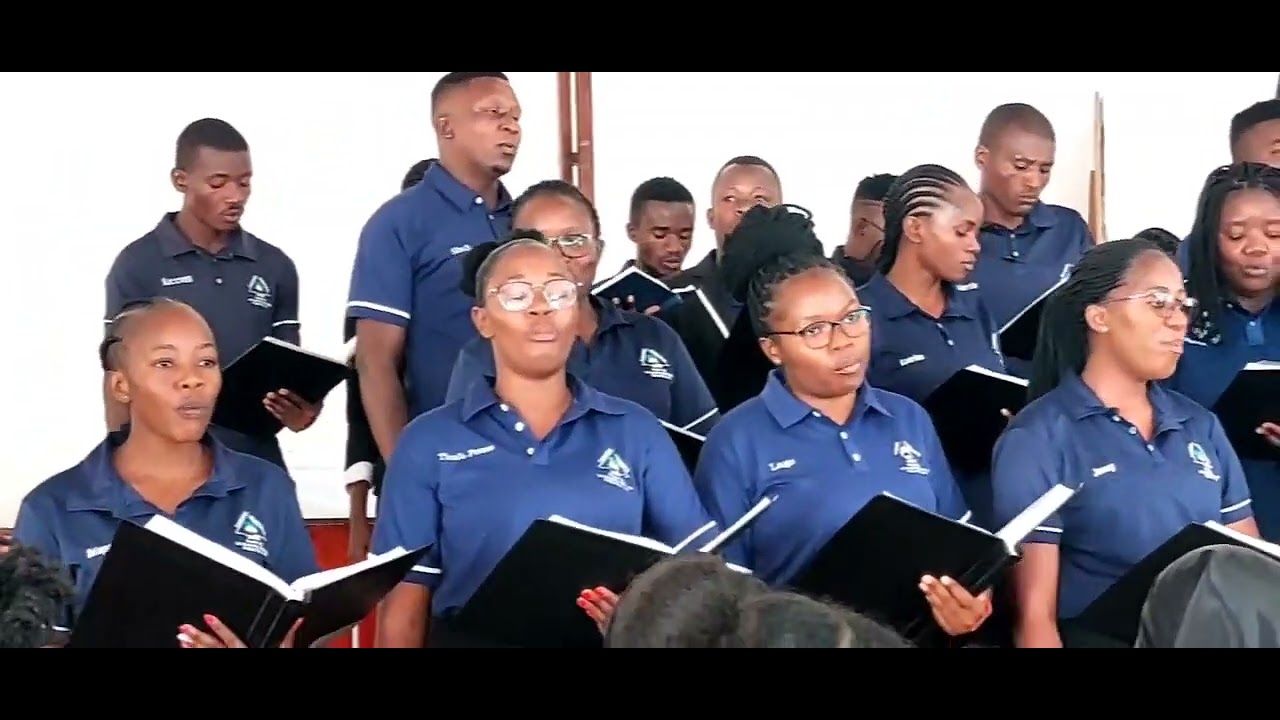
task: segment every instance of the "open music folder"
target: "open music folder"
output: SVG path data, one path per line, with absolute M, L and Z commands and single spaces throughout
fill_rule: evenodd
M 341 568 L 321 572 L 287 583 L 250 559 L 158 515 L 143 524 L 121 523 L 70 637 L 69 647 L 126 648 L 176 648 L 179 625 L 190 624 L 208 631 L 202 618 L 207 613 L 215 616 L 249 647 L 277 647 L 298 618 L 304 619 L 295 638 L 295 647 L 305 647 L 363 619 L 404 577 L 428 548 L 412 550 L 396 549 Z
M 702 449 L 706 441 L 705 437 L 663 421 L 660 421 L 675 445 L 690 474 L 694 472 Z
M 1280 422 L 1280 361 L 1260 361 L 1248 364 L 1238 373 L 1213 407 L 1213 411 L 1219 419 L 1228 438 L 1239 456 L 1254 459 L 1280 459 L 1280 449 L 1272 445 L 1262 436 L 1257 434 L 1256 429 L 1265 422 Z
M 1140 561 L 1089 605 L 1075 620 L 1079 626 L 1132 647 L 1137 638 L 1142 611 L 1149 593 L 1159 575 L 1174 562 L 1195 550 L 1216 545 L 1230 545 L 1252 549 L 1280 562 L 1280 546 L 1242 534 L 1216 522 L 1190 524 Z
M 662 281 L 632 265 L 615 275 L 600 282 L 592 290 L 592 294 L 602 299 L 628 309 L 644 312 L 653 306 L 665 310 L 682 302 L 681 297 Z
M 319 403 L 339 384 L 347 378 L 349 371 L 346 362 L 327 357 L 273 337 L 266 337 L 230 363 L 223 372 L 222 388 L 212 418 L 214 424 L 255 437 L 271 437 L 284 427 L 262 404 L 267 393 L 286 389 L 297 394 L 309 403 Z
M 601 530 L 558 516 L 536 520 L 490 573 L 462 609 L 450 621 L 450 626 L 464 633 L 506 646 L 525 647 L 601 647 L 602 639 L 597 627 L 575 603 L 581 590 L 602 586 L 621 594 L 633 578 L 664 559 L 686 552 L 716 553 L 735 539 L 773 503 L 773 498 L 764 498 L 730 527 L 698 546 L 694 542 L 709 535 L 716 525 L 709 522 L 673 548 L 648 538 Z M 750 571 L 730 565 L 741 573 Z
M 1027 361 L 1033 360 L 1045 300 L 1069 278 L 1062 278 L 1025 307 L 999 330 L 1001 350 L 1005 356 Z
M 954 373 L 926 399 L 924 406 L 932 419 L 948 460 L 954 469 L 973 472 L 989 469 L 995 443 L 1009 421 L 1000 411 L 1018 412 L 1026 403 L 1028 380 L 971 365 Z
M 913 642 L 925 645 L 938 631 L 919 583 L 922 576 L 951 577 L 975 595 L 992 587 L 1001 575 L 1019 559 L 1018 545 L 1046 519 L 1058 511 L 1077 492 L 1069 487 L 1057 484 L 1001 529 L 993 533 L 928 511 L 884 493 L 872 499 L 833 536 L 813 560 L 788 584 L 801 592 L 835 601 L 888 625 Z

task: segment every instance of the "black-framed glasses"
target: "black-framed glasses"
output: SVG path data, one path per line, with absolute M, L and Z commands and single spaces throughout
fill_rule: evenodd
M 564 278 L 557 278 L 542 284 L 534 284 L 526 281 L 512 280 L 489 290 L 488 294 L 494 296 L 504 310 L 511 312 L 524 312 L 530 309 L 536 301 L 539 292 L 552 310 L 560 310 L 573 306 L 577 301 L 579 285 L 575 282 Z
M 767 334 L 773 336 L 780 336 L 787 335 L 799 337 L 808 348 L 817 350 L 828 347 L 832 342 L 834 330 L 838 327 L 845 336 L 850 339 L 855 339 L 867 334 L 869 330 L 869 317 L 872 309 L 866 306 L 852 311 L 839 321 L 816 321 L 808 324 L 796 331 L 773 331 Z
M 558 250 L 565 258 L 574 259 L 583 257 L 589 254 L 596 240 L 595 236 L 588 234 L 577 233 L 557 236 L 546 236 L 547 244 Z
M 1104 305 L 1116 302 L 1139 300 L 1146 302 L 1161 318 L 1168 318 L 1176 311 L 1181 311 L 1187 318 L 1191 318 L 1200 304 L 1195 298 L 1187 297 L 1180 297 L 1171 291 L 1161 288 L 1156 288 L 1139 293 L 1118 297 L 1105 299 L 1098 304 Z

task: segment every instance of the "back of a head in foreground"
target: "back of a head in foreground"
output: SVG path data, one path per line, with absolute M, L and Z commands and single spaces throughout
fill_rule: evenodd
M 57 623 L 65 602 L 71 597 L 71 590 L 54 564 L 47 562 L 36 549 L 15 543 L 0 549 L 0 649 L 15 648 L 36 648 L 45 646 L 51 641 L 51 626 Z
M 1158 576 L 1143 608 L 1136 648 L 1280 648 L 1280 564 L 1256 550 L 1226 545 L 1218 545 L 1196 550 L 1175 561 Z
M 752 576 L 734 571 L 719 557 L 706 554 L 694 554 L 665 560 L 636 577 L 621 597 L 605 636 L 605 648 L 724 648 L 731 638 L 737 625 L 738 607 L 745 598 L 765 591 L 765 584 Z
M 894 632 L 863 616 L 836 605 L 825 603 L 796 593 L 777 591 L 750 598 L 741 604 L 735 646 L 749 648 L 905 648 L 911 646 Z

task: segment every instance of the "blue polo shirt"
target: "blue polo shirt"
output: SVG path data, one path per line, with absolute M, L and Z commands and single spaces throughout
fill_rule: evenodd
M 695 476 L 695 486 L 715 521 L 725 528 L 763 498 L 776 495 L 778 501 L 724 551 L 728 560 L 752 569 L 757 577 L 773 585 L 783 585 L 804 569 L 851 517 L 877 495 L 885 493 L 953 519 L 968 519 L 968 510 L 949 469 L 929 417 L 920 406 L 905 397 L 866 385 L 859 391 L 854 411 L 847 423 L 839 425 L 795 397 L 787 387 L 781 371 L 772 371 L 761 394 L 730 411 L 708 436 Z
M 1280 302 L 1274 301 L 1257 314 L 1250 313 L 1233 301 L 1225 301 L 1219 320 L 1217 338 L 1188 336 L 1184 346 L 1184 352 L 1174 376 L 1168 381 L 1168 386 L 1186 395 L 1207 408 L 1212 408 L 1240 371 L 1249 363 L 1267 360 L 1280 362 Z M 1254 513 L 1263 536 L 1272 541 L 1280 539 L 1280 460 L 1240 458 L 1254 501 Z
M 704 436 L 720 416 L 715 402 L 679 336 L 665 323 L 648 315 L 621 310 L 592 296 L 591 303 L 598 313 L 598 330 L 590 346 L 579 339 L 573 347 L 568 364 L 569 372 L 602 392 L 637 403 L 665 422 Z M 472 384 L 484 378 L 491 382 L 496 373 L 491 343 L 478 336 L 465 345 L 454 366 L 445 402 L 461 399 Z
M 1025 540 L 1060 546 L 1058 617 L 1072 619 L 1141 560 L 1189 524 L 1213 521 L 1229 525 L 1251 517 L 1251 500 L 1241 467 L 1216 417 L 1188 398 L 1153 383 L 1148 393 L 1155 412 L 1155 436 L 1148 442 L 1137 429 L 1101 402 L 1077 375 L 1069 375 L 1054 389 L 1019 411 L 994 450 L 992 479 L 996 520 L 1001 526 L 1015 517 L 1056 484 L 1080 488 L 1076 496 Z
M 489 208 L 478 194 L 458 181 L 439 163 L 429 169 L 422 182 L 388 201 L 374 213 L 362 230 L 352 272 L 347 310 L 348 317 L 374 320 L 405 328 L 404 373 L 410 417 L 442 405 L 455 360 L 462 346 L 476 335 L 470 316 L 472 301 L 459 290 L 462 260 L 473 245 L 503 237 L 511 231 L 510 197 L 503 188 L 497 208 Z
M 979 261 L 969 279 L 984 287 L 984 300 L 991 312 L 998 327 L 1002 327 L 1039 296 L 1068 274 L 1081 257 L 1094 244 L 1086 221 L 1075 211 L 1064 207 L 1037 202 L 1016 230 L 990 224 L 982 227 L 979 239 L 981 247 Z
M 202 315 L 213 331 L 220 359 L 225 366 L 269 335 L 294 344 L 300 344 L 299 301 L 299 279 L 295 264 L 282 250 L 241 229 L 231 234 L 225 247 L 214 255 L 194 245 L 175 224 L 177 212 L 164 215 L 155 228 L 120 251 L 106 276 L 106 302 L 104 319 L 107 324 L 128 304 L 154 297 L 169 297 L 186 303 Z M 217 426 L 211 430 L 228 446 L 284 466 L 282 453 L 275 437 L 252 438 Z
M 268 462 L 230 450 L 211 437 L 206 439 L 214 455 L 213 474 L 169 519 L 261 565 L 288 583 L 318 570 L 314 548 L 304 522 L 292 480 L 281 468 Z M 83 606 L 121 522 L 143 524 L 160 511 L 141 497 L 115 470 L 111 456 L 127 435 L 113 432 L 80 463 L 41 483 L 22 500 L 14 531 L 16 541 L 38 548 L 47 556 L 60 562 L 69 572 L 75 591 L 65 626 L 71 627 Z
M 708 521 L 676 447 L 652 413 L 632 402 L 609 396 L 571 378 L 574 402 L 557 427 L 542 441 L 535 439 L 515 410 L 501 401 L 487 382 L 473 383 L 462 398 L 418 417 L 407 426 L 387 468 L 373 540 L 374 551 L 433 545 L 422 566 L 441 569 L 440 576 L 414 570 L 405 579 L 432 589 L 432 616 L 449 616 L 463 606 L 500 560 L 535 520 L 557 515 L 600 529 L 648 537 L 672 545 L 680 542 Z
M 1005 372 L 1004 360 L 1000 351 L 998 329 L 992 316 L 984 304 L 977 282 L 946 286 L 947 303 L 939 318 L 931 317 L 904 296 L 885 276 L 878 274 L 857 291 L 862 304 L 870 308 L 872 352 L 867 378 L 874 387 L 897 393 L 922 403 L 955 373 L 973 364 L 997 372 Z

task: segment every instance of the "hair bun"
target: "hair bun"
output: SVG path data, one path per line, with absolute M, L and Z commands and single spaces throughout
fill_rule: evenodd
M 780 205 L 775 207 L 754 206 L 745 213 L 732 233 L 726 238 L 719 273 L 722 284 L 736 301 L 745 302 L 750 281 L 763 268 L 782 257 L 792 255 L 808 256 L 812 255 L 823 256 L 823 247 L 813 231 L 814 224 L 811 211 L 796 205 Z
M 498 240 L 484 242 L 473 247 L 463 258 L 462 272 L 459 287 L 466 297 L 476 299 L 476 281 L 480 268 L 491 255 L 500 248 L 512 242 L 531 240 L 546 244 L 547 240 L 544 234 L 535 229 L 515 229 L 507 236 Z

